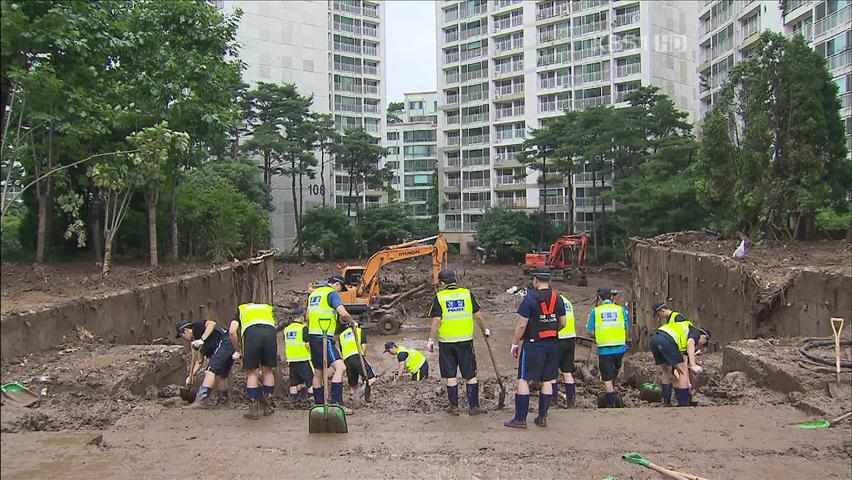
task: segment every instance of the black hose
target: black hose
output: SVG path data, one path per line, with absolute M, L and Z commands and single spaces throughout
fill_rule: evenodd
M 815 362 L 830 366 L 835 366 L 836 364 L 834 359 L 828 359 L 812 354 L 808 350 L 818 347 L 830 346 L 834 346 L 835 342 L 833 339 L 825 339 L 823 340 L 811 340 L 805 343 L 799 350 L 800 353 L 809 359 Z M 841 360 L 841 367 L 846 368 L 852 368 L 852 361 Z M 852 340 L 840 340 L 840 346 L 852 345 Z

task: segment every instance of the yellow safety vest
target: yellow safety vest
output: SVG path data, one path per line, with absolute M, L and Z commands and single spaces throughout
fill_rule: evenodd
M 426 361 L 425 356 L 420 352 L 416 350 L 406 348 L 401 346 L 397 346 L 398 353 L 407 353 L 408 355 L 405 360 L 405 369 L 410 373 L 417 373 Z
M 626 345 L 626 321 L 622 307 L 614 303 L 608 303 L 597 306 L 593 309 L 594 313 L 594 330 L 596 341 L 598 347 L 615 346 L 619 346 Z
M 310 335 L 323 335 L 323 326 L 327 327 L 324 331 L 333 336 L 337 328 L 337 320 L 338 316 L 336 311 L 328 302 L 328 295 L 335 290 L 329 286 L 317 287 L 309 296 L 308 301 L 307 312 L 309 332 Z
M 438 292 L 437 296 L 442 312 L 438 335 L 438 342 L 453 343 L 472 340 L 474 331 L 474 318 L 471 292 L 467 289 L 458 287 L 451 289 L 445 289 Z
M 684 321 L 665 324 L 657 329 L 666 333 L 675 340 L 675 341 L 681 354 L 687 352 L 688 331 L 689 333 L 690 322 Z
M 306 340 L 303 335 L 304 324 L 297 322 L 293 322 L 285 327 L 284 331 L 285 349 L 286 358 L 289 363 L 301 361 L 306 361 L 310 360 L 310 353 L 306 345 Z
M 362 337 L 361 328 L 357 328 L 357 342 L 356 340 L 351 327 L 346 329 L 339 335 L 342 354 L 344 360 L 349 357 L 358 353 L 358 346 L 361 342 Z
M 238 305 L 238 310 L 240 315 L 241 335 L 251 326 L 259 324 L 269 325 L 275 328 L 275 322 L 272 305 L 266 304 L 261 304 L 250 303 Z
M 558 339 L 576 338 L 575 323 L 575 319 L 573 309 L 573 305 L 568 301 L 566 297 L 560 295 L 563 301 L 565 308 L 566 325 L 558 332 Z
M 669 324 L 677 323 L 675 319 L 679 315 L 683 316 L 684 319 L 686 319 L 685 315 L 679 312 L 672 311 L 667 322 Z M 687 322 L 691 324 L 688 320 L 684 320 Z

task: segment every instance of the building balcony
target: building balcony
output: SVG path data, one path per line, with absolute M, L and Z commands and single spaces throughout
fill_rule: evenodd
M 495 88 L 495 93 L 494 95 L 495 99 L 499 99 L 512 96 L 520 95 L 524 94 L 524 84 L 514 84 L 512 85 L 501 86 Z
M 520 152 L 512 151 L 514 152 L 503 152 L 497 153 L 494 157 L 494 162 L 493 160 L 494 165 L 501 165 L 509 163 L 517 162 L 517 158 Z
M 378 104 L 375 104 L 365 103 L 363 109 L 365 113 L 369 113 L 376 114 L 380 113 L 379 110 Z
M 461 8 L 459 11 L 459 18 L 464 19 L 479 15 L 484 15 L 487 11 L 487 2 L 486 2 L 471 8 Z
M 482 134 L 476 135 L 471 136 L 463 137 L 461 143 L 464 146 L 470 145 L 487 144 L 489 141 L 489 134 Z
M 458 93 L 453 95 L 446 95 L 445 105 L 450 105 L 454 104 L 459 103 L 459 97 Z
M 557 64 L 566 64 L 571 62 L 571 56 L 570 51 L 565 51 L 561 52 L 553 53 L 539 56 L 537 62 L 537 66 L 541 67 L 546 66 Z
M 444 22 L 447 23 L 457 21 L 459 18 L 459 14 L 458 10 L 450 10 L 444 12 Z
M 463 51 L 459 54 L 462 61 L 463 61 L 484 56 L 486 52 L 486 50 L 482 48 L 478 48 L 471 50 Z
M 476 231 L 478 226 L 478 222 L 463 222 L 462 227 L 462 231 L 470 232 L 474 232 Z
M 574 51 L 574 61 L 578 61 L 594 57 L 603 55 L 606 51 L 600 47 L 594 47 Z
M 575 2 L 574 9 L 574 13 L 578 13 L 583 11 L 605 6 L 610 4 L 610 0 L 582 0 L 578 2 Z
M 462 207 L 461 200 L 447 200 L 444 204 L 444 211 L 455 212 L 461 211 Z
M 852 65 L 852 48 L 848 48 L 845 50 L 827 57 L 827 67 L 829 71 L 837 70 Z
M 468 189 L 475 189 L 490 188 L 490 178 L 486 178 L 472 179 L 466 179 L 462 181 L 463 188 Z
M 459 61 L 460 56 L 458 51 L 455 51 L 444 55 L 444 64 L 454 63 Z
M 461 231 L 462 231 L 462 223 L 461 221 L 453 220 L 446 220 L 445 222 L 445 226 L 444 231 L 450 232 Z
M 364 46 L 363 53 L 364 51 L 364 55 L 373 56 L 373 57 L 377 57 L 379 56 L 377 47 L 374 47 Z
M 616 92 L 615 99 L 615 103 L 620 103 L 629 101 L 627 98 L 629 95 L 636 91 L 636 89 L 631 89 L 633 90 L 628 90 Z
M 576 221 L 574 224 L 574 231 L 578 233 L 586 233 L 591 232 L 594 226 L 594 222 L 580 221 Z
M 364 86 L 364 90 L 365 94 L 371 94 L 378 95 L 379 93 L 379 89 L 378 85 L 373 85 L 365 84 Z
M 361 8 L 358 6 L 351 5 L 340 2 L 334 2 L 333 5 L 334 10 L 336 11 L 355 14 L 360 16 L 361 12 Z
M 495 66 L 495 75 L 499 76 L 509 74 L 516 72 L 523 71 L 523 62 L 513 62 L 507 63 L 499 64 Z
M 551 6 L 543 9 L 539 9 L 536 15 L 536 21 L 546 20 L 551 18 L 570 14 L 570 7 L 568 3 L 564 3 L 557 6 Z
M 334 83 L 334 90 L 340 92 L 356 93 L 361 94 L 363 93 L 363 85 L 346 85 L 339 83 Z
M 579 173 L 575 174 L 574 178 L 575 184 L 586 183 L 590 184 L 594 181 L 599 184 L 602 177 L 605 183 L 611 185 L 612 179 L 612 173 L 603 174 L 599 173 L 595 174 L 591 172 L 587 173 Z
M 552 30 L 540 31 L 538 38 L 539 43 L 553 42 L 559 40 L 566 39 L 570 36 L 569 31 L 566 27 L 565 29 L 556 29 Z
M 339 22 L 333 22 L 334 30 L 344 32 L 350 33 L 358 35 L 361 35 L 362 31 L 361 27 L 357 25 Z
M 526 198 L 497 198 L 497 206 L 504 208 L 526 208 L 527 206 Z
M 514 39 L 511 41 L 506 41 L 494 43 L 494 53 L 497 54 L 508 52 L 516 50 L 523 48 L 523 39 Z
M 539 89 L 566 88 L 571 87 L 572 83 L 571 81 L 571 77 L 566 75 L 552 77 L 540 78 L 539 83 Z
M 518 178 L 512 175 L 499 175 L 495 177 L 497 186 L 514 185 L 525 185 L 526 181 L 524 178 Z
M 460 137 L 458 136 L 448 136 L 446 140 L 447 145 L 454 146 L 458 146 L 460 143 Z
M 460 117 L 459 115 L 455 115 L 453 116 L 447 116 L 446 119 L 446 123 L 449 125 L 458 125 L 460 122 Z
M 470 71 L 461 73 L 460 80 L 462 83 L 466 82 L 479 79 L 483 79 L 487 77 L 487 69 L 479 69 L 481 70 Z
M 602 106 L 606 105 L 610 105 L 612 99 L 610 95 L 603 96 L 593 97 L 587 98 L 575 99 L 575 110 L 583 110 L 587 108 Z
M 498 144 L 503 143 L 509 143 L 517 140 L 519 141 L 524 139 L 524 130 L 518 130 L 502 131 L 498 130 L 496 133 L 494 142 Z
M 841 105 L 841 109 L 852 109 L 852 92 L 847 92 L 840 95 Z
M 788 33 L 786 37 L 791 38 L 797 35 L 801 35 L 810 43 L 813 39 L 814 27 L 812 23 L 807 23 L 800 26 L 802 27 Z
M 456 74 L 452 74 L 446 75 L 446 82 L 447 84 L 458 83 L 459 81 L 459 77 L 458 73 L 454 73 Z
M 337 71 L 360 74 L 364 71 L 361 65 L 339 62 L 334 62 L 334 69 Z
M 461 117 L 461 121 L 462 125 L 467 125 L 476 123 L 489 122 L 489 117 L 488 113 L 477 113 L 479 114 L 463 115 Z
M 638 11 L 634 12 L 618 14 L 614 17 L 614 27 L 617 28 L 624 26 L 635 24 L 639 23 L 640 19 L 640 15 Z
M 570 99 L 562 99 L 554 101 L 540 102 L 539 109 L 540 113 L 554 113 L 561 112 L 571 109 L 571 103 Z
M 595 209 L 600 210 L 603 208 L 613 210 L 617 207 L 613 200 L 600 197 L 578 197 L 574 199 L 575 203 L 575 208 L 578 210 L 586 210 L 591 211 Z
M 460 166 L 460 159 L 457 157 L 453 158 L 446 158 L 444 164 L 445 168 L 459 168 Z
M 473 37 L 484 35 L 488 33 L 486 26 L 480 26 L 469 29 L 465 29 L 460 31 L 460 39 L 464 40 Z
M 363 69 L 364 70 L 364 74 L 372 76 L 378 76 L 378 67 L 374 66 L 365 65 Z
M 480 91 L 465 93 L 461 94 L 461 102 L 462 104 L 474 102 L 480 102 L 488 100 L 488 94 L 487 90 L 482 90 Z
M 580 86 L 584 84 L 610 80 L 610 71 L 609 68 L 594 72 L 589 72 L 573 76 L 573 86 Z
M 445 32 L 445 43 L 450 43 L 455 42 L 459 40 L 459 36 L 458 31 L 454 30 L 447 32 Z
M 614 53 L 619 53 L 628 52 L 634 50 L 638 51 L 641 47 L 641 41 L 639 36 L 635 35 L 627 35 L 623 36 L 614 36 L 611 48 Z
M 524 115 L 525 111 L 524 105 L 519 105 L 509 108 L 504 108 L 496 109 L 495 114 L 495 118 L 498 120 L 505 118 L 516 117 Z
M 490 165 L 489 157 L 481 155 L 479 156 L 475 156 L 464 158 L 462 160 L 462 166 L 467 167 L 477 166 Z
M 379 14 L 378 7 L 372 7 L 365 5 L 364 4 L 363 11 L 363 15 L 369 17 L 375 18 L 379 18 Z
M 566 199 L 568 198 L 563 195 L 552 195 L 544 197 L 545 201 L 544 203 L 548 206 L 559 206 L 566 205 Z
M 365 26 L 366 27 L 362 27 L 363 35 L 372 37 L 377 38 L 379 37 L 378 30 L 379 29 L 373 28 L 369 28 Z
M 618 78 L 627 77 L 633 75 L 641 74 L 641 65 L 640 61 L 635 63 L 631 63 L 622 65 L 616 65 L 616 77 Z
M 457 178 L 453 179 L 450 179 L 446 180 L 444 184 L 446 187 L 453 188 L 460 188 L 461 186 L 461 180 Z
M 337 111 L 349 112 L 360 113 L 363 111 L 362 105 L 355 105 L 339 103 L 335 102 L 334 105 L 334 109 Z
M 494 22 L 494 33 L 498 32 L 522 25 L 523 21 L 522 15 L 515 15 L 508 18 L 502 19 Z
M 580 36 L 594 33 L 599 32 L 606 30 L 608 26 L 606 21 L 599 21 L 577 26 L 574 26 L 572 30 L 573 36 Z
M 363 49 L 358 45 L 342 43 L 338 42 L 334 42 L 334 50 L 339 51 L 350 53 L 361 54 Z
M 468 209 L 472 209 L 483 210 L 491 207 L 491 203 L 490 205 L 490 200 L 472 200 L 468 201 L 463 201 L 463 208 L 467 210 Z
M 818 37 L 838 27 L 847 27 L 852 21 L 852 4 L 851 4 L 815 22 L 814 23 L 814 35 Z

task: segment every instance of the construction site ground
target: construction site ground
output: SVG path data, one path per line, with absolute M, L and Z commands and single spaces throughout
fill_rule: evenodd
M 349 435 L 308 435 L 308 411 L 283 403 L 283 385 L 277 389 L 279 408 L 273 415 L 254 422 L 243 418 L 244 373 L 234 366 L 231 407 L 212 410 L 184 410 L 177 393 L 185 373 L 185 347 L 173 345 L 112 345 L 83 331 L 69 331 L 67 345 L 2 362 L 1 382 L 18 381 L 45 395 L 34 409 L 3 400 L 0 471 L 3 479 L 152 478 L 371 478 L 500 479 L 508 478 L 647 479 L 663 477 L 621 459 L 622 453 L 637 452 L 658 464 L 712 479 L 799 479 L 852 478 L 852 421 L 829 429 L 807 430 L 793 426 L 798 422 L 830 417 L 851 409 L 850 375 L 844 372 L 843 387 L 830 396 L 825 386 L 835 378 L 830 368 L 803 363 L 794 348 L 802 339 L 744 341 L 700 355 L 706 372 L 698 377 L 697 407 L 669 408 L 639 399 L 640 385 L 656 378 L 651 355 L 633 346 L 618 384 L 628 409 L 597 409 L 595 399 L 602 386 L 590 377 L 578 384 L 579 409 L 552 409 L 546 430 L 530 424 L 527 430 L 506 429 L 501 423 L 511 416 L 517 364 L 508 351 L 520 296 L 505 292 L 511 287 L 526 287 L 528 280 L 517 265 L 479 265 L 455 256 L 450 264 L 459 271 L 462 284 L 474 290 L 491 325 L 494 353 L 508 390 L 507 408 L 476 417 L 446 415 L 446 393 L 438 377 L 420 383 L 389 380 L 396 361 L 381 350 L 387 338 L 425 351 L 429 297 L 408 299 L 400 310 L 404 326 L 398 335 L 385 337 L 369 332 L 368 358 L 380 376 L 368 405 L 350 398 Z M 622 300 L 630 299 L 630 270 L 614 265 L 590 270 L 587 286 L 579 287 L 556 281 L 554 286 L 573 301 L 580 335 L 598 287 L 606 285 L 623 291 Z M 326 277 L 336 269 L 334 263 L 301 265 L 278 264 L 275 286 L 277 310 L 284 312 L 302 304 L 307 283 Z M 41 279 L 7 297 L 11 283 L 3 267 L 3 312 L 49 304 L 53 294 Z M 428 277 L 428 261 L 415 261 L 388 266 L 382 276 L 385 293 L 405 291 Z M 498 388 L 485 345 L 478 334 L 475 342 L 484 407 L 495 407 Z M 574 356 L 584 372 L 594 371 L 595 360 L 584 346 Z M 790 373 L 790 392 L 782 376 L 765 383 L 759 371 L 771 368 Z M 61 301 L 105 286 L 96 282 L 88 287 L 78 278 L 79 292 L 63 290 Z M 165 275 L 131 268 L 124 274 L 128 279 Z M 438 376 L 437 353 L 427 355 L 433 377 Z M 831 349 L 817 352 L 830 358 Z

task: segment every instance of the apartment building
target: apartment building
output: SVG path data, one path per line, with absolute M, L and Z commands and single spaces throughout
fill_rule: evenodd
M 815 51 L 827 59 L 827 67 L 838 86 L 841 103 L 841 116 L 844 122 L 848 150 L 852 156 L 852 0 L 835 0 L 813 1 L 793 0 L 786 3 L 783 13 L 784 31 L 788 36 L 803 35 Z
M 398 199 L 406 202 L 412 206 L 411 214 L 416 218 L 427 218 L 435 213 L 430 210 L 429 205 L 435 188 L 437 161 L 437 131 L 438 95 L 436 91 L 404 93 L 404 106 L 399 115 L 401 122 L 388 124 L 385 143 L 388 153 L 382 164 L 394 173 L 394 179 L 392 185 Z
M 751 0 L 702 0 L 699 15 L 699 74 L 700 118 L 704 118 L 710 111 L 722 87 L 728 78 L 730 70 L 735 64 L 749 56 L 763 30 L 783 31 L 783 27 L 781 3 L 776 0 L 759 1 Z
M 475 228 L 486 208 L 500 206 L 536 211 L 546 202 L 548 214 L 553 220 L 573 224 L 576 231 L 590 231 L 595 205 L 603 205 L 603 200 L 595 195 L 589 171 L 576 174 L 574 180 L 576 204 L 574 219 L 567 210 L 567 183 L 540 191 L 537 175 L 526 171 L 516 159 L 528 131 L 569 109 L 579 110 L 602 105 L 627 106 L 626 95 L 644 85 L 657 85 L 694 119 L 697 114 L 697 17 L 700 3 L 687 1 L 559 0 L 533 1 L 507 0 L 436 1 L 437 24 L 439 113 L 438 118 L 439 226 L 451 243 L 458 243 L 462 252 L 470 251 Z
M 384 5 L 377 1 L 345 0 L 281 1 L 215 0 L 217 6 L 225 12 L 240 8 L 243 12 L 236 38 L 240 46 L 239 57 L 248 65 L 243 75 L 245 82 L 294 83 L 302 94 L 313 95 L 315 112 L 332 114 L 338 131 L 353 127 L 362 127 L 380 142 L 384 135 L 385 75 L 385 47 Z M 272 245 L 280 249 L 289 249 L 295 238 L 295 225 L 290 176 L 273 176 L 271 188 L 275 210 L 270 215 Z M 324 196 L 327 204 L 344 206 L 347 201 L 365 202 L 370 192 L 362 190 L 357 200 L 336 193 L 349 189 L 339 189 L 337 183 L 348 182 L 348 177 L 327 158 L 325 185 L 328 191 L 322 189 L 320 176 L 307 181 L 304 204 L 306 209 L 321 204 Z

